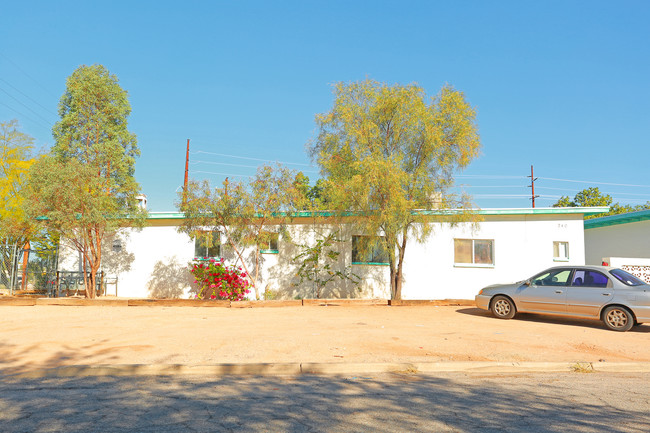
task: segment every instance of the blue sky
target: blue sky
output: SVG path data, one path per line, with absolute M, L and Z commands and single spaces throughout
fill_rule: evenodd
M 291 163 L 291 168 L 304 170 L 313 180 L 318 176 L 305 151 L 305 145 L 315 132 L 314 115 L 331 109 L 333 83 L 371 78 L 386 83 L 418 83 L 432 96 L 447 82 L 455 87 L 476 107 L 483 152 L 457 179 L 480 207 L 530 207 L 530 165 L 535 166 L 537 206 L 550 206 L 561 195 L 572 196 L 582 188 L 595 185 L 621 203 L 639 204 L 650 200 L 648 160 L 650 139 L 650 1 L 347 1 L 219 1 L 3 2 L 0 35 L 0 122 L 16 118 L 41 147 L 52 145 L 51 126 L 58 120 L 57 105 L 67 78 L 79 65 L 101 63 L 119 78 L 121 86 L 129 92 L 132 111 L 129 129 L 137 135 L 141 154 L 135 171 L 152 211 L 174 211 L 177 189 L 183 182 L 186 139 L 191 139 L 190 177 L 220 183 L 225 176 L 249 176 L 262 161 Z

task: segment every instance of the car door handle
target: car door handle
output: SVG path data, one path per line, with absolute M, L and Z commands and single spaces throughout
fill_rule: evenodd
M 611 296 L 611 293 L 602 293 L 603 296 Z
M 562 290 L 556 290 L 555 293 L 560 294 L 564 293 L 563 292 Z

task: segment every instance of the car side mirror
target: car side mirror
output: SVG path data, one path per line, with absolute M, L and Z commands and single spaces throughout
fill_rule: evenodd
M 524 285 L 529 286 L 531 286 L 532 282 L 530 279 L 529 280 L 525 280 L 524 283 Z

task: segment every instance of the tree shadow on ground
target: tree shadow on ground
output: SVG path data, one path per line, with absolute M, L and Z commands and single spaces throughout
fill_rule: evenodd
M 61 345 L 57 350 L 46 357 L 39 359 L 38 354 L 45 351 L 51 353 L 51 348 L 42 348 L 47 343 L 41 343 L 23 347 L 6 343 L 0 343 L 0 377 L 18 374 L 39 369 L 52 369 L 69 365 L 79 365 L 88 364 L 92 362 L 96 363 L 99 357 L 102 363 L 110 363 L 118 358 L 116 351 L 129 349 L 129 347 L 124 347 L 109 349 L 102 347 L 108 340 L 99 340 L 76 347 Z
M 444 431 L 473 432 L 530 431 L 551 433 L 571 431 L 591 432 L 602 431 L 613 432 L 650 431 L 647 387 L 633 378 L 621 378 L 622 387 L 630 396 L 618 398 L 592 398 L 604 394 L 599 374 L 574 375 L 566 380 L 550 375 L 527 381 L 519 377 L 450 375 L 438 377 L 413 375 L 382 375 L 374 377 L 309 376 L 285 377 L 226 377 L 216 378 L 189 376 L 58 378 L 46 379 L 13 379 L 0 382 L 0 423 L 10 431 L 136 431 L 141 432 L 186 431 L 310 432 L 315 431 L 350 432 L 433 432 Z

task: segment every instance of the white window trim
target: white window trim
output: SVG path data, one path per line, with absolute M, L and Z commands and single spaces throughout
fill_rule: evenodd
M 472 241 L 472 261 L 474 257 L 474 241 L 490 241 L 492 244 L 492 258 L 493 262 L 488 264 L 476 263 L 462 263 L 456 262 L 455 251 L 454 252 L 454 263 L 453 267 L 464 268 L 494 268 L 496 263 L 495 252 L 496 250 L 495 245 L 496 243 L 494 239 L 462 238 L 454 238 L 453 241 L 460 240 L 465 240 Z
M 553 261 L 556 262 L 569 262 L 570 260 L 569 246 L 569 242 L 567 241 L 553 241 L 553 249 L 556 243 L 561 244 L 566 244 L 566 250 L 567 254 L 566 257 L 555 257 L 554 252 L 553 250 Z

